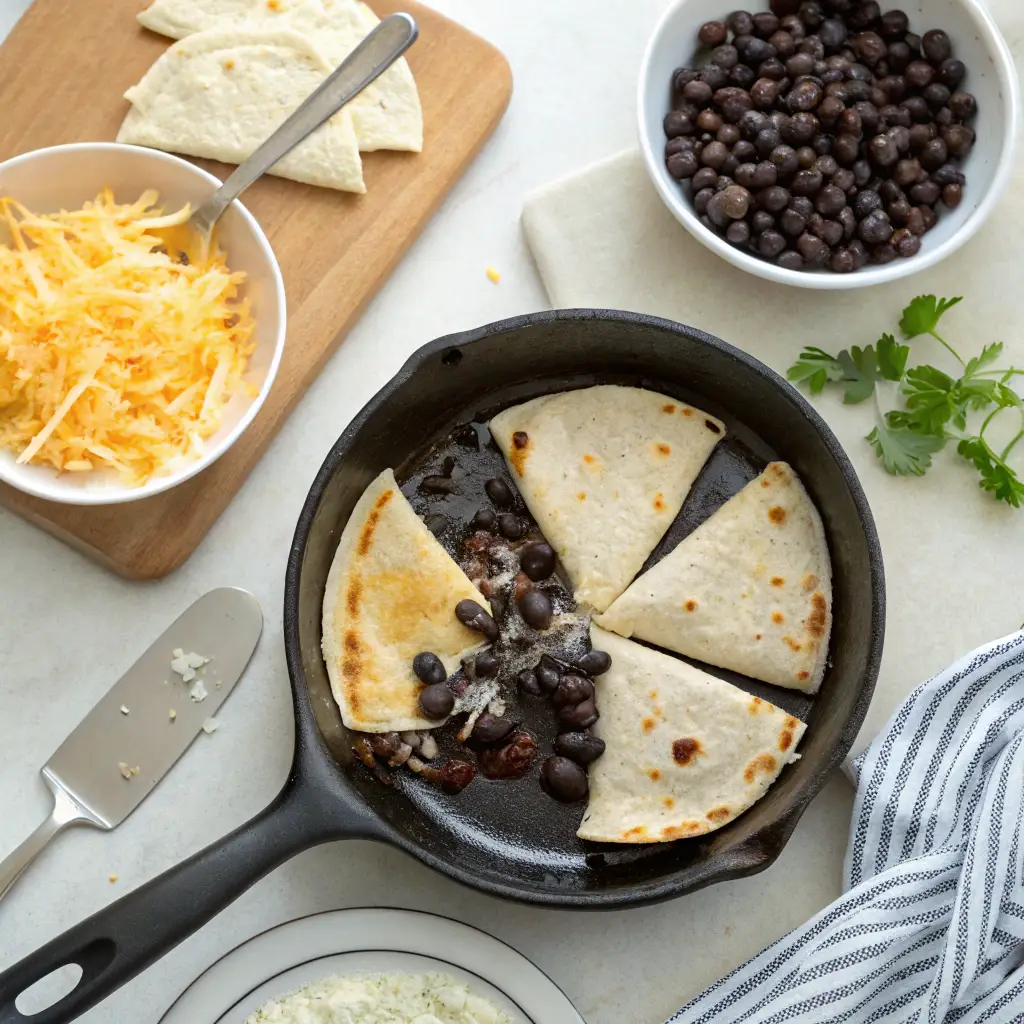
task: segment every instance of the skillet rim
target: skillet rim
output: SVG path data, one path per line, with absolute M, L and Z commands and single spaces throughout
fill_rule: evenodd
M 300 512 L 290 550 L 285 580 L 283 631 L 296 725 L 296 751 L 291 777 L 300 784 L 306 774 L 315 774 L 340 802 L 339 812 L 352 814 L 355 823 L 345 833 L 388 842 L 452 880 L 497 897 L 535 905 L 573 909 L 616 909 L 645 905 L 681 896 L 715 883 L 756 874 L 770 867 L 779 857 L 804 812 L 848 754 L 864 722 L 878 678 L 885 632 L 885 580 L 881 545 L 867 497 L 847 453 L 827 423 L 802 394 L 775 371 L 755 357 L 704 331 L 664 318 L 623 310 L 592 308 L 566 308 L 522 314 L 435 339 L 418 348 L 361 409 L 332 446 L 315 477 Z M 437 856 L 432 850 L 416 844 L 363 801 L 327 749 L 314 719 L 302 658 L 299 604 L 302 569 L 312 526 L 327 488 L 368 419 L 392 399 L 395 393 L 431 359 L 484 340 L 539 325 L 599 321 L 652 328 L 704 344 L 743 364 L 797 409 L 817 433 L 841 473 L 855 507 L 867 548 L 871 577 L 871 629 L 866 641 L 866 668 L 852 712 L 826 755 L 815 764 L 813 773 L 779 820 L 751 835 L 743 845 L 712 856 L 699 865 L 643 883 L 621 886 L 609 891 L 541 891 L 525 885 L 483 877 Z

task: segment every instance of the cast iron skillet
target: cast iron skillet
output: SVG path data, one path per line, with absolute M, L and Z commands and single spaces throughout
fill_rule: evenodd
M 99 912 L 0 975 L 0 1023 L 24 1022 L 13 1001 L 24 989 L 63 964 L 78 963 L 85 973 L 73 993 L 30 1019 L 35 1024 L 58 1024 L 78 1016 L 170 950 L 271 870 L 305 848 L 333 839 L 362 838 L 389 842 L 456 880 L 493 895 L 538 904 L 576 908 L 621 908 L 674 897 L 706 885 L 764 870 L 777 858 L 804 809 L 848 751 L 864 718 L 877 675 L 883 639 L 884 589 L 881 553 L 869 508 L 853 469 L 834 435 L 799 394 L 765 366 L 713 337 L 671 322 L 623 312 L 570 310 L 528 315 L 436 341 L 421 349 L 359 415 L 334 446 L 313 484 L 295 532 L 286 577 L 284 627 L 296 725 L 295 760 L 285 787 L 269 807 L 230 835 Z M 333 700 L 320 652 L 321 595 L 343 524 L 365 486 L 385 467 L 405 468 L 459 422 L 487 418 L 504 405 L 545 392 L 609 380 L 644 385 L 697 405 L 727 420 L 730 442 L 719 446 L 680 516 L 690 529 L 777 455 L 794 465 L 823 515 L 834 569 L 834 624 L 830 668 L 819 696 L 812 700 L 771 689 L 772 699 L 809 720 L 800 761 L 786 769 L 764 799 L 730 825 L 708 836 L 658 846 L 628 847 L 583 844 L 573 836 L 580 809 L 562 807 L 529 786 L 479 780 L 454 799 L 414 779 L 393 788 L 378 784 L 353 758 Z

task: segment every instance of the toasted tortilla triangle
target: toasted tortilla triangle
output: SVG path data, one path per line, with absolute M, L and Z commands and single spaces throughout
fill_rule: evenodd
M 380 21 L 370 8 L 356 0 L 155 0 L 152 4 L 138 15 L 139 22 L 152 31 L 177 39 L 205 31 L 231 32 L 243 28 L 261 30 L 287 30 L 301 33 L 318 49 L 333 70 Z M 421 152 L 423 139 L 422 111 L 415 81 L 407 61 L 402 57 L 348 105 L 360 151 L 365 152 L 384 149 Z
M 117 141 L 236 164 L 246 160 L 329 75 L 329 65 L 303 34 L 281 30 L 241 30 L 228 33 L 215 31 L 191 35 L 170 47 L 155 63 L 140 82 L 124 94 L 132 104 L 118 134 Z M 365 192 L 361 160 L 350 113 L 344 108 L 278 162 L 269 173 L 301 182 L 352 192 Z
M 832 618 L 831 564 L 821 518 L 794 471 L 785 463 L 772 463 L 650 570 L 642 576 L 597 620 L 603 628 L 638 638 L 678 653 L 776 685 L 814 694 L 824 677 Z
M 775 706 L 668 655 L 650 649 L 591 626 L 592 644 L 612 657 L 611 669 L 596 680 L 597 703 L 602 715 L 592 731 L 606 742 L 605 754 L 590 767 L 590 799 L 577 836 L 596 842 L 655 843 L 702 835 L 728 824 L 761 798 L 785 766 L 796 758 L 795 751 L 806 725 Z
M 720 421 L 678 400 L 640 388 L 604 385 L 544 396 L 501 412 L 489 426 L 509 465 L 513 478 L 545 537 L 555 549 L 574 586 L 577 602 L 602 612 L 625 590 L 680 510 L 693 483 L 726 428 Z
M 322 648 L 332 687 L 346 727 L 371 733 L 431 728 L 440 723 L 422 717 L 418 697 L 423 687 L 411 669 L 414 656 L 427 650 L 437 655 L 451 675 L 463 656 L 480 645 L 480 637 L 455 619 L 455 605 L 468 598 L 489 609 L 487 601 L 425 526 L 401 492 L 390 469 L 385 471 L 365 490 L 345 526 L 328 578 L 323 605 Z

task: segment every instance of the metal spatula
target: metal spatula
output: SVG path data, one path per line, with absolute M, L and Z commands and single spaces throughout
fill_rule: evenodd
M 71 824 L 86 824 L 109 831 L 118 825 L 140 804 L 189 746 L 230 693 L 253 654 L 262 630 L 262 613 L 254 596 L 242 590 L 222 587 L 199 599 L 169 627 L 97 704 L 40 771 L 55 798 L 54 812 L 20 847 L 0 863 L 0 899 L 8 892 L 18 877 L 56 834 Z M 190 653 L 209 660 L 203 665 L 188 666 Z

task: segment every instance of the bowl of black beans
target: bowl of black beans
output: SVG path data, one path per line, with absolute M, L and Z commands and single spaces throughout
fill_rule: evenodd
M 801 287 L 824 289 L 863 287 L 903 277 L 938 263 L 964 243 L 996 208 L 1010 178 L 1019 116 L 1018 84 L 1012 57 L 991 18 L 977 0 L 919 0 L 895 10 L 873 0 L 763 0 L 760 6 L 731 10 L 719 0 L 676 0 L 657 28 L 645 54 L 639 84 L 640 141 L 645 165 L 663 201 L 693 236 L 734 265 L 769 280 Z

